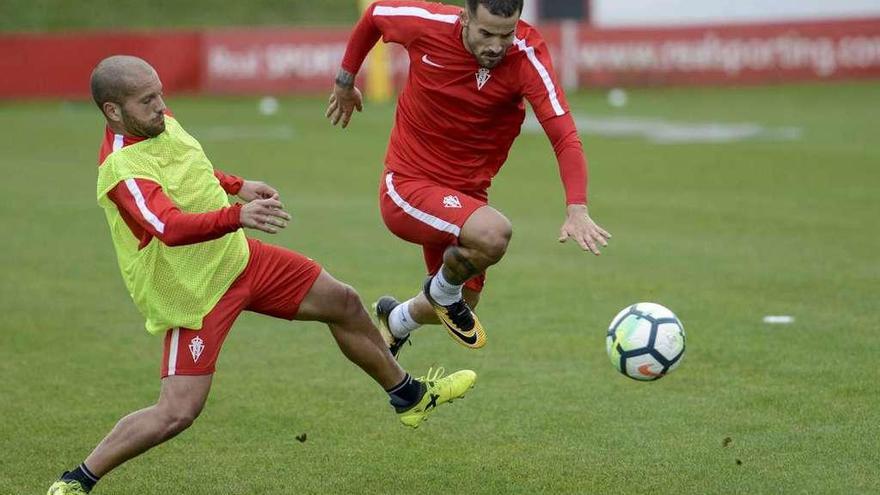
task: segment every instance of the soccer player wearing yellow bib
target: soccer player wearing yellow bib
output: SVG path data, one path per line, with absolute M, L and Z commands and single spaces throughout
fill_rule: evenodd
M 164 335 L 161 388 L 157 404 L 126 415 L 79 466 L 65 474 L 49 488 L 48 495 L 88 494 L 100 478 L 119 465 L 176 435 L 191 425 L 205 404 L 222 344 L 238 315 L 245 310 L 290 320 L 325 321 L 342 352 L 386 390 L 402 424 L 416 428 L 438 405 L 460 397 L 474 385 L 476 375 L 467 369 L 445 377 L 433 376 L 415 380 L 398 365 L 365 310 L 355 290 L 333 278 L 314 261 L 296 252 L 245 238 L 243 227 L 276 234 L 290 219 L 275 189 L 261 182 L 249 181 L 214 170 L 200 145 L 167 112 L 158 75 L 143 59 L 118 55 L 99 62 L 91 77 L 92 94 L 107 122 L 98 175 L 97 197 L 106 214 L 124 282 L 151 334 Z M 234 194 L 246 203 L 229 205 L 228 194 Z

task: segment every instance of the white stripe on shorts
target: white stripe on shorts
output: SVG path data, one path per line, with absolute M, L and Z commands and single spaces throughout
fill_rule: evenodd
M 175 375 L 176 371 L 176 365 L 178 349 L 179 339 L 179 328 L 174 328 L 172 331 L 171 343 L 170 343 L 168 363 L 168 371 L 167 375 L 171 376 Z
M 460 227 L 418 209 L 414 207 L 398 194 L 393 185 L 393 173 L 389 172 L 385 177 L 385 181 L 387 188 L 387 193 L 396 205 L 402 209 L 406 213 L 416 219 L 438 230 L 452 234 L 457 237 L 460 235 Z

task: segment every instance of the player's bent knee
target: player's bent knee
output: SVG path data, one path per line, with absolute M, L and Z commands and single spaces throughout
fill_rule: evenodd
M 512 236 L 512 226 L 506 219 L 504 223 L 500 223 L 485 231 L 484 237 L 480 240 L 480 249 L 485 256 L 492 262 L 498 262 L 505 254 Z
M 356 318 L 364 311 L 362 302 L 360 296 L 354 288 L 347 284 L 341 283 L 338 293 L 339 293 L 338 300 L 335 302 L 338 309 L 338 313 L 335 319 L 340 322 L 349 321 Z
M 191 409 L 185 410 L 165 410 L 162 418 L 165 429 L 165 437 L 170 438 L 182 432 L 191 426 L 200 414 L 200 410 Z
M 365 311 L 358 293 L 351 286 L 337 280 L 326 272 L 322 273 L 302 302 L 295 317 L 296 320 L 313 321 L 318 321 L 329 324 L 341 323 L 357 317 Z

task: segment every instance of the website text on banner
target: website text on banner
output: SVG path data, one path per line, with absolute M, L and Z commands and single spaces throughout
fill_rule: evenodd
M 824 22 L 647 29 L 617 29 L 599 30 L 576 24 L 541 26 L 542 33 L 554 52 L 557 69 L 568 86 L 590 86 L 680 84 L 740 84 L 849 78 L 880 77 L 880 19 Z M 302 90 L 323 91 L 334 76 L 344 51 L 347 32 L 336 38 L 328 33 L 320 40 L 314 33 L 284 33 L 240 32 L 233 34 L 211 34 L 206 37 L 205 89 L 214 92 Z M 391 63 L 394 78 L 399 81 L 409 67 L 405 52 L 394 49 Z
M 566 50 L 573 58 L 564 61 L 578 68 L 579 85 L 733 84 L 783 82 L 852 78 L 875 78 L 880 76 L 880 19 L 812 22 L 650 29 L 581 29 L 578 38 L 579 42 L 576 50 Z

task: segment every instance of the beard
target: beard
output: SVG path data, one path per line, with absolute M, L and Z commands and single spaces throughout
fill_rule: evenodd
M 122 118 L 124 126 L 129 133 L 136 136 L 147 138 L 152 138 L 157 136 L 164 132 L 165 126 L 164 116 L 156 123 L 149 121 L 141 121 L 122 111 Z
M 505 56 L 505 52 L 502 52 L 500 56 L 496 58 L 492 58 L 492 53 L 485 51 L 480 51 L 478 45 L 471 38 L 469 30 L 465 36 L 465 42 L 469 51 L 473 54 L 480 66 L 487 69 L 491 69 L 499 65 L 503 60 Z
M 484 55 L 477 59 L 479 63 L 483 68 L 491 69 L 495 67 L 501 63 L 504 57 L 503 55 L 499 57 L 495 58 L 491 58 L 486 55 Z

